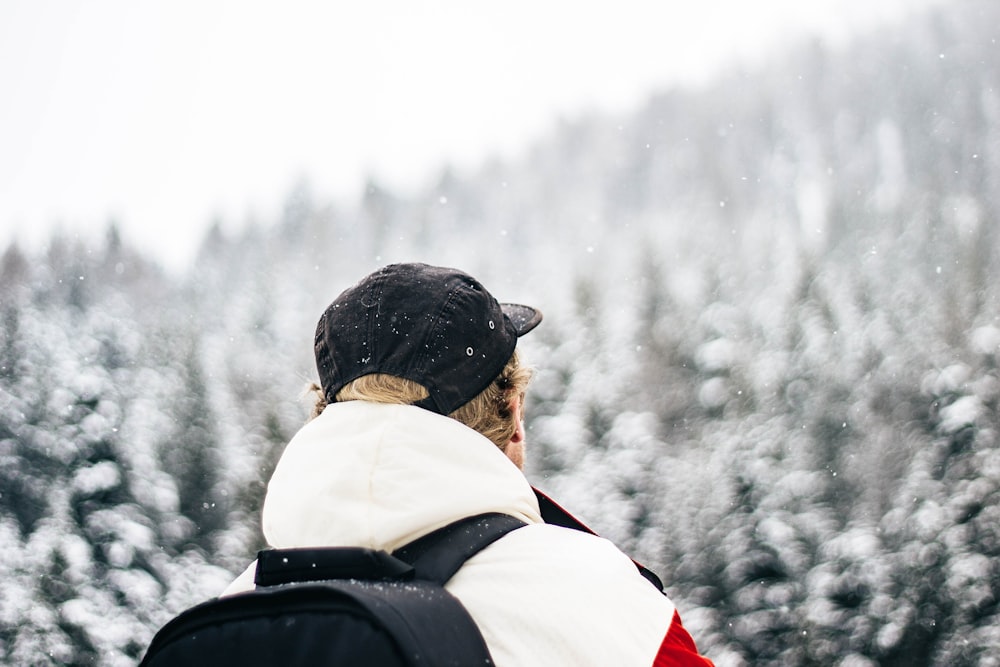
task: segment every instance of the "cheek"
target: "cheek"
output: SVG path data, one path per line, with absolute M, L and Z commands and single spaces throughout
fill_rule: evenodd
M 520 469 L 523 469 L 525 452 L 523 442 L 511 442 L 506 448 L 505 453 L 510 460 Z

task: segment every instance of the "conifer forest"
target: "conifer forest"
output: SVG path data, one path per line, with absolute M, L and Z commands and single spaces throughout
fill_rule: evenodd
M 311 340 L 318 315 L 339 292 L 369 272 L 392 261 L 421 261 L 461 268 L 478 277 L 500 299 L 536 305 L 545 322 L 521 343 L 522 356 L 537 370 L 528 397 L 528 478 L 659 575 L 702 651 L 720 666 L 1000 667 L 1000 5 L 993 0 L 956 0 L 840 44 L 796 41 L 762 66 L 734 67 L 706 84 L 657 91 L 628 115 L 587 114 L 557 122 L 519 157 L 488 160 L 475 169 L 442 171 L 432 187 L 404 197 L 372 179 L 354 201 L 324 201 L 304 181 L 289 193 L 280 217 L 211 226 L 191 267 L 173 272 L 136 250 L 113 222 L 101 240 L 56 233 L 43 250 L 0 247 L 0 663 L 14 665 L 134 665 L 157 628 L 178 611 L 219 593 L 264 547 L 258 515 L 268 477 L 284 445 L 308 417 L 303 388 L 315 378 Z

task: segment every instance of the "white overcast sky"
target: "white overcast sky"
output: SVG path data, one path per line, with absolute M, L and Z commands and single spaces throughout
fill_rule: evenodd
M 318 196 L 354 201 L 367 174 L 404 193 L 431 181 L 445 163 L 473 166 L 490 154 L 514 155 L 557 121 L 593 109 L 620 113 L 640 106 L 651 93 L 677 83 L 698 82 L 734 60 L 761 59 L 807 32 L 840 38 L 854 29 L 892 20 L 930 0 L 473 0 L 0 0 L 0 249 L 14 239 L 28 248 L 39 247 L 54 228 L 89 236 L 115 218 L 127 239 L 176 266 L 190 256 L 208 222 L 216 216 L 234 227 L 255 210 L 259 220 L 272 216 L 295 182 L 306 177 Z

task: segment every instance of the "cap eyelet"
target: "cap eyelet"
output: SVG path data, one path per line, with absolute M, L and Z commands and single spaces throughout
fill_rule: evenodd
M 467 357 L 468 356 L 473 356 L 474 352 L 473 348 L 472 347 L 468 347 L 466 350 Z
M 495 324 L 493 320 L 489 320 L 489 327 L 491 330 L 495 330 Z

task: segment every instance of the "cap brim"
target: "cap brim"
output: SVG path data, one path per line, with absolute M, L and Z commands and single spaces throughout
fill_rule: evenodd
M 529 306 L 519 304 L 501 303 L 501 308 L 504 313 L 510 320 L 514 326 L 518 336 L 522 336 L 536 327 L 542 320 L 542 312 Z

